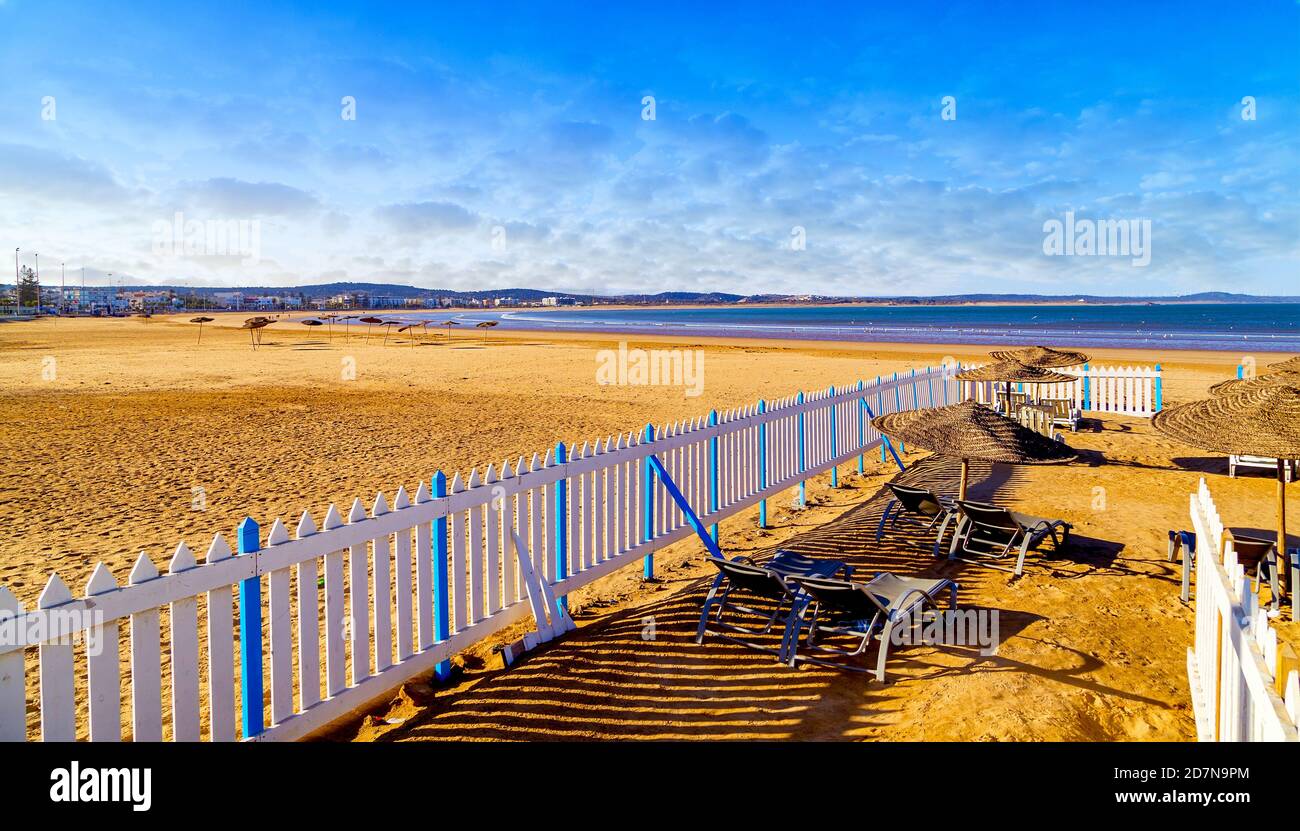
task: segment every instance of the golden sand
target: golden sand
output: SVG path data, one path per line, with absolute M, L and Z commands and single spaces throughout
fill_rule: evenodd
M 246 514 L 264 523 L 348 503 L 413 485 L 440 469 L 451 473 L 615 433 L 904 369 L 986 355 L 979 347 L 629 337 L 632 347 L 664 343 L 706 351 L 704 394 L 689 399 L 678 386 L 599 386 L 595 377 L 595 350 L 617 347 L 617 340 L 580 335 L 492 332 L 486 344 L 474 330 L 431 330 L 421 343 L 375 330 L 368 340 L 285 321 L 265 330 L 263 347 L 252 351 L 241 313 L 205 326 L 201 345 L 188 317 L 114 320 L 53 320 L 0 325 L 0 519 L 9 533 L 0 551 L 0 581 L 30 606 L 53 570 L 79 595 L 96 562 L 104 561 L 121 581 L 142 549 L 161 567 L 182 538 L 200 554 L 217 530 L 228 535 Z M 1199 477 L 1206 474 L 1228 525 L 1271 527 L 1274 483 L 1261 473 L 1228 480 L 1225 461 L 1158 437 L 1143 418 L 1103 417 L 1069 441 L 1090 454 L 1068 467 L 984 469 L 972 494 L 1073 522 L 1080 544 L 1060 559 L 1033 558 L 1020 581 L 1000 571 L 933 559 L 900 540 L 873 542 L 878 488 L 892 473 L 871 457 L 866 476 L 845 475 L 837 491 L 823 475 L 809 484 L 813 507 L 793 512 L 789 493 L 772 498 L 771 530 L 759 532 L 750 513 L 723 524 L 727 552 L 760 554 L 779 544 L 852 559 L 863 569 L 952 576 L 962 582 L 962 602 L 1001 609 L 1004 645 L 992 658 L 923 647 L 904 650 L 890 664 L 899 681 L 883 687 L 856 675 L 818 669 L 784 670 L 762 655 L 714 640 L 695 647 L 692 620 L 711 572 L 693 541 L 683 542 L 657 555 L 664 583 L 642 584 L 630 568 L 574 595 L 581 631 L 507 672 L 472 669 L 488 659 L 487 645 L 475 652 L 459 685 L 394 710 L 402 724 L 362 727 L 362 738 L 682 737 L 1032 739 L 1190 739 L 1195 737 L 1184 673 L 1193 613 L 1178 600 L 1178 566 L 1164 562 L 1167 529 L 1188 527 L 1187 500 Z M 1166 403 L 1202 396 L 1209 384 L 1232 376 L 1239 354 L 1095 350 L 1094 364 L 1164 364 Z M 948 472 L 931 463 L 914 472 L 941 483 Z M 656 640 L 642 641 L 643 619 L 656 618 Z

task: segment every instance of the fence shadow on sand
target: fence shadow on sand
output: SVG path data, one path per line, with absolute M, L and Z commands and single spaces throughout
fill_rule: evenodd
M 1046 676 L 1093 690 L 1097 685 L 1081 676 L 1101 665 L 1095 657 L 1061 646 L 1069 659 L 1046 669 L 999 657 L 981 655 L 976 647 L 905 646 L 892 648 L 888 668 L 890 684 L 880 685 L 863 674 L 805 664 L 791 670 L 768 654 L 713 636 L 696 645 L 695 630 L 709 579 L 692 578 L 658 600 L 616 612 L 539 651 L 511 669 L 492 674 L 470 689 L 439 699 L 381 738 L 389 740 L 795 739 L 803 737 L 849 737 L 886 724 L 891 701 L 908 694 L 908 688 L 939 676 L 992 672 L 1019 672 Z M 928 542 L 889 532 L 877 543 L 874 535 L 889 493 L 885 489 L 827 523 L 783 542 L 780 548 L 848 561 L 860 577 L 879 571 L 952 577 L 960 582 L 962 608 L 998 606 L 990 601 L 1007 583 L 1007 573 L 933 557 Z M 933 457 L 915 465 L 899 478 L 948 492 L 956 491 L 956 471 Z M 1001 639 L 1012 638 L 1042 617 L 1008 608 L 1000 603 Z M 972 495 L 996 488 L 1003 474 L 984 465 L 971 470 L 980 487 Z M 760 561 L 776 549 L 754 553 Z

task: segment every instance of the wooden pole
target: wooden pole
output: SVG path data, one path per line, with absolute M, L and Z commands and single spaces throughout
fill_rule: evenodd
M 961 464 L 961 470 L 958 499 L 962 501 L 966 499 L 969 469 L 969 460 L 963 458 Z
M 1289 562 L 1287 557 L 1285 495 L 1286 467 L 1289 462 L 1279 457 L 1277 461 L 1277 528 L 1278 532 L 1277 543 L 1277 567 L 1284 570 L 1289 568 Z M 1296 591 L 1297 587 L 1292 586 L 1292 591 Z

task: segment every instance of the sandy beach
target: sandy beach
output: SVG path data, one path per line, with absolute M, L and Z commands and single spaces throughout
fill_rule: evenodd
M 729 407 L 928 365 L 986 357 L 982 347 L 634 337 L 628 343 L 704 350 L 703 394 L 689 398 L 680 386 L 598 386 L 594 354 L 619 343 L 587 335 L 453 331 L 431 328 L 421 341 L 354 328 L 349 338 L 292 321 L 269 326 L 256 352 L 239 325 L 248 314 L 222 315 L 202 333 L 184 317 L 49 320 L 0 324 L 0 520 L 12 531 L 0 552 L 0 582 L 30 606 L 53 570 L 79 595 L 96 562 L 105 562 L 121 583 L 141 550 L 162 568 L 180 539 L 200 553 L 218 530 L 228 535 L 247 514 L 264 524 L 341 506 L 429 478 L 539 451 Z M 1178 566 L 1165 562 L 1166 530 L 1187 527 L 1187 496 L 1205 475 L 1229 524 L 1269 528 L 1274 481 L 1259 472 L 1228 480 L 1225 461 L 1163 439 L 1141 418 L 1105 417 L 1067 438 L 1085 457 L 1067 467 L 978 469 L 973 495 L 1074 523 L 1079 544 L 1059 559 L 1033 559 L 1024 579 L 1012 582 L 1003 572 L 939 560 L 898 540 L 873 541 L 882 484 L 897 472 L 869 456 L 865 476 L 848 465 L 836 491 L 824 475 L 810 482 L 811 507 L 794 512 L 788 493 L 772 499 L 771 530 L 759 531 L 750 512 L 722 526 L 727 552 L 759 555 L 778 546 L 851 556 L 864 567 L 959 579 L 965 603 L 1003 610 L 1004 644 L 995 657 L 921 647 L 899 654 L 897 682 L 884 687 L 825 669 L 783 670 L 762 656 L 719 641 L 698 648 L 689 636 L 711 569 L 692 540 L 657 554 L 664 582 L 645 584 L 628 568 L 573 595 L 580 632 L 502 673 L 486 644 L 458 662 L 465 669 L 448 688 L 408 685 L 391 710 L 335 733 L 335 739 L 698 738 L 1108 740 L 1196 738 L 1184 670 L 1193 612 L 1178 600 Z M 1094 364 L 1162 364 L 1166 405 L 1202 396 L 1210 384 L 1233 376 L 1241 354 L 1091 350 Z M 951 489 L 953 472 L 935 460 L 908 471 L 919 480 Z M 660 637 L 648 645 L 637 635 L 647 614 L 657 617 Z M 666 695 L 617 694 L 654 686 Z M 1257 354 L 1259 366 L 1286 356 Z M 1294 641 L 1289 616 L 1279 626 Z

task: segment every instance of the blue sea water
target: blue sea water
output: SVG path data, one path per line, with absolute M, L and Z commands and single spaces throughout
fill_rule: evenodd
M 969 344 L 1035 344 L 1101 347 L 1300 352 L 1300 303 L 1260 304 L 1048 305 L 1002 306 L 938 306 L 722 307 L 633 309 L 573 308 L 461 313 L 456 316 L 464 326 L 484 320 L 498 320 L 502 328 L 641 334 L 680 334 L 684 335 Z

